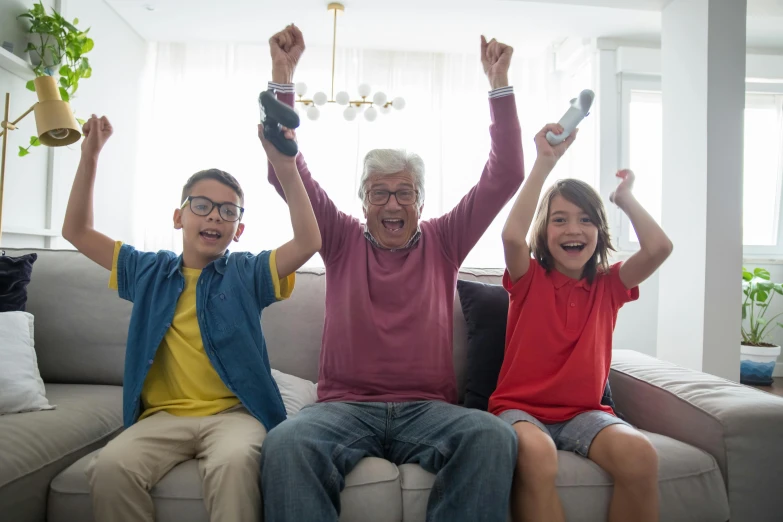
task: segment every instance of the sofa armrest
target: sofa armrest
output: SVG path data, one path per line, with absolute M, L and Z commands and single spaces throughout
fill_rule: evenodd
M 783 478 L 783 398 L 707 374 L 683 368 L 634 351 L 614 350 L 610 381 L 617 412 L 638 428 L 668 436 L 706 451 L 715 458 L 721 470 L 727 488 L 732 522 L 781 520 L 783 512 L 783 496 L 780 489 Z

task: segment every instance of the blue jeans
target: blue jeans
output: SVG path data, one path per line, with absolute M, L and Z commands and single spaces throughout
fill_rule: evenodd
M 307 407 L 269 432 L 262 447 L 261 463 L 265 522 L 337 522 L 340 511 L 340 493 L 345 484 L 345 477 L 363 457 L 380 457 L 397 464 L 416 463 L 436 476 L 427 507 L 427 522 L 486 521 L 505 522 L 508 515 L 511 485 L 516 461 L 517 444 L 515 432 L 508 424 L 488 413 L 436 401 L 403 403 L 377 403 L 338 402 L 320 403 Z

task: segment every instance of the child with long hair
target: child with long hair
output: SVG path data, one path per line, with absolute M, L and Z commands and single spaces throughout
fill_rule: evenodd
M 609 199 L 628 215 L 638 237 L 641 248 L 625 262 L 609 265 L 608 255 L 612 248 L 605 209 L 598 193 L 586 183 L 575 179 L 558 180 L 544 195 L 534 222 L 533 213 L 545 180 L 575 138 L 575 133 L 558 146 L 550 146 L 545 137 L 548 130 L 560 135 L 562 126 L 550 123 L 535 136 L 538 157 L 508 217 L 502 234 L 507 268 L 502 281 L 510 296 L 505 355 L 496 390 L 490 399 L 489 411 L 511 424 L 518 436 L 518 454 L 512 494 L 512 510 L 515 521 L 564 521 L 564 515 L 554 482 L 558 471 L 557 450 L 572 451 L 595 462 L 614 478 L 614 491 L 609 514 L 609 521 L 658 521 L 657 453 L 646 436 L 616 416 L 611 407 L 600 404 L 610 368 L 613 332 L 619 308 L 638 297 L 638 285 L 655 272 L 673 250 L 669 238 L 631 193 L 635 175 L 628 169 L 616 173 L 621 182 Z M 525 238 L 533 221 L 529 245 Z

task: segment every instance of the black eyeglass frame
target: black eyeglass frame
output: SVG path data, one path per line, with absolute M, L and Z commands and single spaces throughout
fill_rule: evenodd
M 231 222 L 241 221 L 245 208 L 229 202 L 217 203 L 204 196 L 194 196 L 190 195 L 186 199 L 181 205 L 180 209 L 184 209 L 187 204 L 191 211 L 196 215 L 203 217 L 209 216 L 216 206 L 218 208 L 218 212 L 220 216 L 224 221 Z M 205 200 L 211 204 L 209 210 L 204 214 L 196 212 L 192 207 L 192 203 L 194 199 L 201 199 Z M 239 209 L 237 220 L 228 219 L 223 215 L 222 210 L 225 207 L 233 207 Z
M 414 189 L 403 189 L 396 191 L 390 191 L 383 189 L 372 189 L 365 191 L 365 194 L 369 203 L 376 206 L 383 206 L 387 204 L 393 195 L 400 206 L 411 206 L 417 204 L 419 199 L 419 191 Z M 397 195 L 398 192 L 408 192 L 410 191 L 415 194 L 415 200 L 411 203 L 401 203 L 398 198 Z M 372 202 L 370 194 L 372 192 L 385 192 L 389 195 L 383 203 L 376 203 Z

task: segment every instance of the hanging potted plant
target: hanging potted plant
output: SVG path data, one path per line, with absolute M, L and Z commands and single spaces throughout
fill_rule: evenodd
M 783 295 L 783 285 L 772 282 L 769 272 L 765 269 L 757 268 L 751 273 L 743 267 L 742 280 L 742 286 L 744 297 L 742 309 L 741 371 L 740 376 L 741 384 L 752 384 L 771 385 L 773 381 L 772 377 L 778 357 L 781 351 L 780 347 L 768 342 L 769 337 L 775 328 L 783 327 L 781 323 L 776 321 L 783 313 L 778 314 L 770 318 L 766 317 L 775 293 Z
M 72 24 L 53 9 L 49 15 L 40 1 L 18 17 L 29 21 L 29 38 L 26 50 L 30 55 L 36 78 L 58 75 L 57 84 L 62 101 L 69 102 L 78 89 L 80 79 L 90 78 L 92 71 L 88 58 L 84 56 L 94 48 L 94 41 L 88 37 L 89 28 L 83 31 L 77 28 L 79 20 L 75 19 Z M 37 137 L 32 136 L 27 147 L 19 147 L 19 156 L 24 156 L 30 153 L 30 148 L 41 145 Z M 27 89 L 35 92 L 35 79 L 26 84 Z M 80 124 L 84 125 L 84 120 L 77 118 Z

